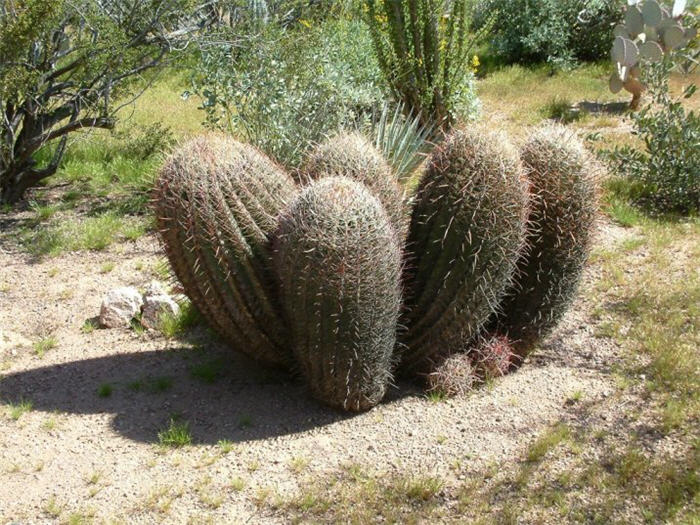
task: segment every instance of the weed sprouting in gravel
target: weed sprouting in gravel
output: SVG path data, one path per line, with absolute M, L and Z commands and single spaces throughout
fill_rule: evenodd
M 192 438 L 188 421 L 179 421 L 175 418 L 171 418 L 168 427 L 158 433 L 158 440 L 161 446 L 165 447 L 176 448 L 183 447 L 192 443 Z

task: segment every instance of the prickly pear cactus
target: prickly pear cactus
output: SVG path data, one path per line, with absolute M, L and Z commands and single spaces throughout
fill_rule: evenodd
M 519 261 L 515 279 L 500 307 L 491 328 L 493 332 L 507 335 L 520 361 L 532 350 L 534 346 L 554 328 L 574 298 L 589 251 L 596 214 L 596 198 L 595 169 L 583 145 L 576 137 L 563 126 L 549 125 L 536 131 L 522 149 L 521 157 L 531 183 L 531 200 L 530 227 L 527 239 L 527 249 Z
M 254 148 L 224 136 L 212 134 L 196 138 L 178 148 L 166 162 L 156 183 L 153 202 L 159 230 L 170 263 L 185 292 L 212 327 L 237 350 L 272 366 L 288 364 L 287 336 L 275 290 L 276 280 L 272 269 L 269 236 L 277 228 L 277 214 L 295 197 L 297 190 L 292 178 Z
M 294 357 L 314 396 L 326 404 L 351 411 L 365 410 L 375 405 L 383 398 L 391 376 L 392 356 L 395 345 L 397 321 L 401 302 L 401 267 L 402 251 L 388 216 L 380 202 L 363 184 L 344 177 L 328 177 L 311 183 L 282 216 L 277 243 L 276 267 L 279 277 L 284 308 L 291 331 Z
M 642 65 L 650 63 L 659 62 L 671 52 L 685 47 L 697 37 L 697 29 L 693 27 L 684 28 L 682 24 L 686 4 L 685 0 L 675 0 L 671 9 L 658 0 L 630 0 L 628 4 L 623 23 L 617 25 L 614 29 L 614 40 L 611 52 L 611 58 L 617 69 L 612 75 L 609 84 L 612 92 L 617 93 L 624 89 L 634 95 L 630 107 L 635 110 L 638 106 L 645 88 L 640 78 Z
M 422 363 L 438 354 L 459 351 L 477 334 L 500 300 L 511 280 L 525 238 L 528 194 L 517 151 L 504 136 L 476 129 L 454 131 L 433 154 L 418 189 L 408 240 L 406 313 L 403 320 L 408 329 L 402 340 L 406 347 L 403 357 L 403 368 L 410 371 L 421 368 Z
M 401 240 L 405 239 L 410 215 L 410 211 L 406 203 L 403 189 L 388 163 L 374 145 L 358 132 L 341 133 L 328 139 L 314 148 L 307 158 L 303 171 L 307 177 L 313 180 L 331 176 L 344 176 L 364 184 L 377 196 L 384 206 Z

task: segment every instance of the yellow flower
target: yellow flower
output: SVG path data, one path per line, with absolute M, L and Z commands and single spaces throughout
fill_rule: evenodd
M 470 66 L 472 71 L 472 72 L 476 73 L 480 65 L 480 61 L 477 55 L 473 55 Z
M 300 19 L 299 22 L 304 26 L 308 28 L 311 28 L 311 22 L 305 19 Z

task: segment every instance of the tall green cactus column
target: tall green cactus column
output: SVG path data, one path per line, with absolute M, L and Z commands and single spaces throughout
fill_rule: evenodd
M 516 278 L 499 308 L 499 314 L 490 325 L 493 331 L 506 335 L 511 339 L 515 353 L 522 359 L 554 328 L 573 300 L 588 256 L 596 217 L 596 169 L 587 151 L 578 138 L 563 126 L 549 125 L 534 132 L 522 149 L 521 157 L 531 183 L 531 201 L 530 226 L 527 238 L 527 249 L 519 260 Z
M 389 218 L 380 202 L 364 185 L 344 177 L 328 177 L 311 183 L 281 218 L 276 259 L 285 313 L 292 333 L 293 351 L 297 364 L 316 398 L 332 406 L 352 411 L 365 410 L 375 405 L 383 398 L 391 377 L 392 360 L 401 299 L 401 248 Z
M 406 311 L 403 322 L 409 328 L 403 339 L 406 347 L 402 366 L 409 371 L 423 367 L 426 360 L 438 355 L 462 351 L 494 311 L 512 277 L 525 237 L 528 200 L 527 185 L 516 150 L 505 137 L 476 129 L 454 131 L 432 155 L 426 172 L 419 186 L 408 239 Z
M 270 365 L 288 365 L 289 355 L 286 332 L 277 295 L 275 278 L 271 258 L 270 235 L 276 230 L 278 213 L 296 196 L 297 190 L 292 178 L 254 148 L 222 135 L 207 135 L 195 139 L 179 147 L 167 161 L 156 184 L 153 201 L 159 229 L 168 259 L 185 292 L 205 318 L 235 349 Z

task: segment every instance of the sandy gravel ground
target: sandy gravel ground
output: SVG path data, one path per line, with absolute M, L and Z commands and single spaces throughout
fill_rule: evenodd
M 120 245 L 102 253 L 75 253 L 39 262 L 12 247 L 7 239 L 0 244 L 0 322 L 0 399 L 4 404 L 30 400 L 34 408 L 15 421 L 0 404 L 0 523 L 61 521 L 72 512 L 93 514 L 100 522 L 196 522 L 206 517 L 215 522 L 254 523 L 284 523 L 284 518 L 253 503 L 257 491 L 268 488 L 282 495 L 296 492 L 301 476 L 320 475 L 349 463 L 358 463 L 380 472 L 400 471 L 452 477 L 455 460 L 473 467 L 517 457 L 543 428 L 566 416 L 573 392 L 584 392 L 588 401 L 602 400 L 614 391 L 610 369 L 616 359 L 616 349 L 608 341 L 594 338 L 583 300 L 579 300 L 549 342 L 519 371 L 470 396 L 436 403 L 429 400 L 413 385 L 399 384 L 384 403 L 365 414 L 349 416 L 326 409 L 310 399 L 302 385 L 285 375 L 263 371 L 219 345 L 211 344 L 203 329 L 186 341 L 173 341 L 152 333 L 141 335 L 127 329 L 80 331 L 85 321 L 97 315 L 102 295 L 113 287 L 128 285 L 143 287 L 153 278 L 153 269 L 161 260 L 157 243 L 151 238 Z M 162 449 L 157 436 L 173 416 L 189 421 L 194 445 L 178 449 Z M 210 385 L 193 376 L 193 367 L 221 361 L 221 377 Z M 50 334 L 58 344 L 39 358 L 30 344 Z M 615 243 L 626 237 L 619 228 L 605 227 L 598 242 Z M 114 387 L 110 397 L 99 397 L 98 388 L 107 382 Z M 114 270 L 101 274 L 104 263 L 115 262 Z M 588 272 L 584 289 L 595 277 L 595 269 Z M 231 451 L 222 451 L 221 440 L 232 443 Z

